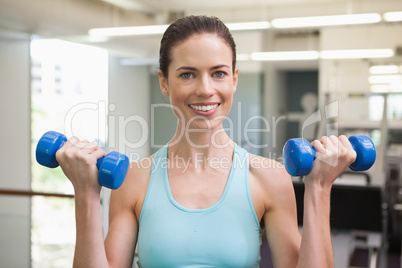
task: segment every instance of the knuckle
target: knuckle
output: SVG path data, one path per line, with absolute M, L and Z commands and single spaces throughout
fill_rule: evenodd
M 59 161 L 62 157 L 64 153 L 64 149 L 60 148 L 62 149 L 57 150 L 55 156 L 57 161 Z
M 72 152 L 69 154 L 70 158 L 81 159 L 83 158 L 82 152 L 81 150 L 77 150 L 77 151 Z
M 93 165 L 95 161 L 94 158 L 89 155 L 87 155 L 84 159 L 85 164 L 88 166 L 92 165 L 92 163 Z
M 90 142 L 92 143 L 89 143 L 88 148 L 94 149 L 98 149 L 98 144 L 94 142 Z
M 353 150 L 352 149 L 349 155 L 350 158 L 348 159 L 351 161 L 355 161 L 357 157 L 357 153 Z
M 312 145 L 316 145 L 317 144 L 321 142 L 318 140 L 314 140 L 311 142 Z
M 80 141 L 79 140 L 76 136 L 75 136 L 73 136 L 69 138 L 68 141 L 69 142 L 73 144 Z

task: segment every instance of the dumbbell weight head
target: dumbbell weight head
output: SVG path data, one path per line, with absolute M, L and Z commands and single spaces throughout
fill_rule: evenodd
M 315 151 L 307 140 L 302 138 L 297 138 L 288 140 L 284 147 L 283 152 L 284 164 L 286 169 L 290 175 L 295 176 L 304 176 L 308 174 L 311 170 L 313 166 L 313 162 L 315 158 Z
M 355 162 L 351 164 L 349 168 L 354 171 L 362 171 L 367 170 L 374 164 L 376 157 L 376 153 L 375 146 L 373 142 L 368 136 L 364 135 L 356 135 L 349 137 L 349 140 L 352 145 L 353 149 L 356 151 L 357 155 Z
M 56 152 L 63 146 L 67 139 L 63 134 L 53 131 L 48 131 L 42 136 L 37 145 L 36 152 L 36 159 L 38 163 L 42 165 L 50 168 L 54 168 L 59 166 L 59 165 L 56 159 Z
M 115 189 L 119 188 L 124 181 L 126 175 L 128 170 L 129 164 L 129 160 L 127 156 L 119 153 L 115 151 L 109 153 L 104 157 L 100 158 L 97 162 L 97 166 L 99 171 L 99 175 L 98 180 L 100 185 L 104 186 L 111 189 Z

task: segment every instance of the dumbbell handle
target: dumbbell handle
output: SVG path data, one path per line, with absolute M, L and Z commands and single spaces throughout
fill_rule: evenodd
M 283 152 L 284 162 L 286 170 L 293 176 L 306 176 L 311 170 L 315 159 L 316 151 L 307 140 L 300 138 L 291 139 L 285 144 Z M 362 171 L 367 170 L 374 164 L 376 156 L 375 146 L 372 140 L 367 135 L 355 135 L 348 138 L 357 155 L 355 162 L 352 163 L 349 168 L 354 171 Z
M 98 178 L 100 185 L 104 186 L 111 189 L 116 189 L 121 186 L 128 170 L 129 161 L 126 155 L 113 151 L 98 160 L 96 165 L 99 171 L 99 178 Z M 63 134 L 53 131 L 48 131 L 42 136 L 37 145 L 36 152 L 36 158 L 38 163 L 49 168 L 54 168 L 60 166 L 56 159 L 56 153 L 65 143 L 67 139 Z

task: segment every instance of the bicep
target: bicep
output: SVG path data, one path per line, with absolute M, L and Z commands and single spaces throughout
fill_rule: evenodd
M 105 240 L 105 248 L 110 267 L 132 267 L 137 238 L 138 226 L 134 211 L 130 202 L 124 197 L 124 193 L 120 194 L 118 190 L 114 190 L 111 196 L 109 212 L 109 228 L 107 236 Z
M 277 178 L 278 180 L 275 186 L 275 191 L 270 191 L 271 201 L 271 205 L 264 215 L 264 220 L 267 238 L 270 248 L 273 261 L 275 267 L 296 267 L 298 260 L 300 248 L 301 240 L 297 222 L 297 211 L 294 190 L 290 177 L 286 174 Z

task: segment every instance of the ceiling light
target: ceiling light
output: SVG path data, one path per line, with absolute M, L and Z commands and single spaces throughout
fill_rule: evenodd
M 384 14 L 384 20 L 387 21 L 402 21 L 402 11 L 398 11 L 400 12 L 388 12 Z
M 370 90 L 373 92 L 381 93 L 396 92 L 402 92 L 402 84 L 392 84 L 390 85 L 372 85 L 370 86 Z
M 402 92 L 402 84 L 391 84 L 389 87 L 391 92 Z
M 250 59 L 250 55 L 248 54 L 237 54 L 236 56 L 236 60 L 239 61 L 249 61 Z
M 90 29 L 89 31 L 89 35 L 94 36 L 122 36 L 143 35 L 147 35 L 162 34 L 166 30 L 169 25 L 153 25 L 151 26 L 145 26 L 123 27 L 102 28 L 98 28 Z
M 331 50 L 323 51 L 319 54 L 322 59 L 348 59 L 369 58 L 384 58 L 391 57 L 394 55 L 394 51 L 391 49 L 357 49 L 353 50 Z
M 146 35 L 150 35 L 163 34 L 169 25 L 153 25 L 151 26 L 144 26 L 122 27 L 100 28 L 94 28 L 89 30 L 89 35 L 92 36 L 104 37 L 105 36 L 125 36 Z M 262 22 L 254 22 L 236 23 L 232 23 L 226 24 L 229 29 L 233 31 L 242 30 L 269 29 L 270 24 L 267 20 Z
M 252 53 L 251 55 L 251 59 L 257 61 L 277 61 L 296 60 L 314 60 L 318 59 L 318 55 L 319 55 L 317 51 L 285 51 L 283 52 L 264 52 Z
M 381 18 L 380 14 L 374 13 L 367 14 L 362 14 L 340 15 L 325 16 L 305 17 L 292 18 L 274 19 L 272 22 L 272 26 L 275 28 L 288 28 L 309 27 L 320 26 L 343 25 L 360 24 L 375 23 L 380 22 Z
M 371 66 L 369 70 L 370 74 L 394 74 L 399 73 L 400 69 L 400 67 L 396 65 L 374 65 L 376 66 Z
M 389 86 L 387 85 L 371 85 L 370 88 L 371 92 L 375 92 L 379 93 L 388 92 L 389 90 Z
M 371 77 L 370 75 L 368 80 L 370 84 L 402 84 L 402 75 L 372 75 Z
M 120 60 L 120 64 L 124 66 L 139 66 L 154 65 L 158 64 L 158 58 L 124 58 Z
M 260 22 L 253 22 L 235 23 L 227 23 L 226 25 L 231 31 L 244 30 L 251 30 L 266 29 L 270 28 L 270 23 L 267 21 L 264 21 Z

